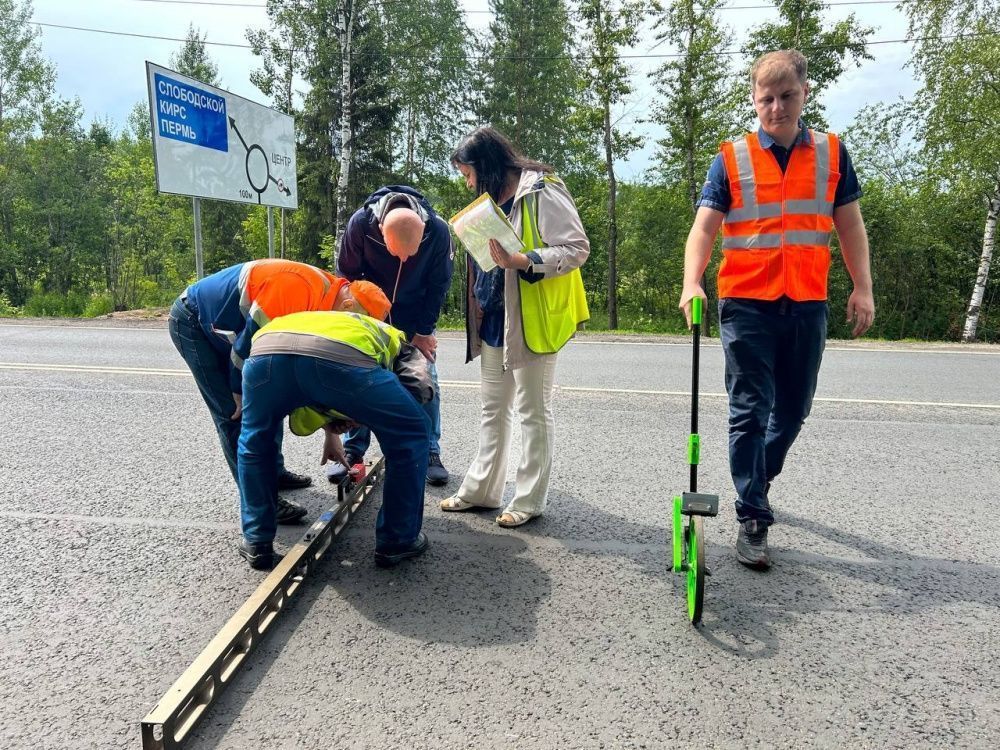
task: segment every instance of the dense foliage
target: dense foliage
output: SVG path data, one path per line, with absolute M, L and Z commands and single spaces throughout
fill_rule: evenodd
M 678 301 L 684 248 L 700 183 L 720 141 L 749 125 L 746 72 L 751 57 L 768 48 L 796 43 L 812 61 L 814 99 L 807 114 L 817 126 L 825 125 L 822 95 L 847 69 L 872 56 L 873 32 L 853 19 L 833 23 L 822 0 L 779 0 L 777 20 L 752 27 L 739 54 L 718 54 L 731 45 L 721 0 L 642 2 L 587 0 L 491 0 L 492 23 L 481 32 L 469 30 L 456 0 L 409 3 L 392 0 L 268 0 L 269 26 L 249 32 L 255 69 L 247 73 L 270 105 L 294 115 L 297 124 L 300 209 L 280 217 L 284 256 L 326 266 L 334 262 L 338 212 L 352 208 L 380 184 L 408 183 L 423 191 L 446 218 L 472 198 L 448 164 L 449 152 L 463 132 L 487 121 L 505 130 L 530 156 L 553 164 L 567 181 L 592 241 L 593 253 L 583 272 L 597 328 L 615 322 L 622 330 L 681 331 Z M 914 39 L 911 67 L 923 87 L 913 101 L 871 103 L 844 132 L 865 192 L 861 207 L 870 233 L 877 310 L 873 335 L 888 338 L 959 339 L 975 307 L 977 339 L 1000 341 L 1000 282 L 989 272 L 990 228 L 1000 207 L 1000 39 L 994 23 L 1000 12 L 996 0 L 924 0 L 906 5 Z M 94 316 L 117 310 L 166 305 L 194 277 L 192 200 L 156 193 L 147 104 L 138 102 L 127 123 L 83 122 L 81 104 L 54 95 L 55 70 L 42 54 L 29 0 L 0 0 L 0 315 Z M 267 254 L 266 212 L 256 206 L 203 202 L 205 272 Z M 616 180 L 616 164 L 640 144 L 620 115 L 640 88 L 651 89 L 651 121 L 657 124 L 655 164 L 640 180 Z M 627 56 L 641 26 L 671 53 L 648 83 L 638 81 Z M 169 65 L 201 81 L 217 82 L 217 70 L 195 28 Z M 851 288 L 842 264 L 835 263 L 831 283 L 831 336 L 847 335 L 840 314 Z M 444 320 L 461 321 L 465 264 L 459 262 Z M 343 132 L 352 133 L 346 196 L 338 206 Z M 338 18 L 354 22 L 350 50 L 337 33 Z M 350 61 L 350 107 L 344 108 L 344 54 Z M 707 275 L 710 298 L 718 252 Z

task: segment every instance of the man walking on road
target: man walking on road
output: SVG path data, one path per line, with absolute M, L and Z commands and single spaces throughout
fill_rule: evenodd
M 691 325 L 691 298 L 706 296 L 701 284 L 717 233 L 722 229 L 723 260 L 718 274 L 719 316 L 729 398 L 729 464 L 737 493 L 736 510 L 740 525 L 736 546 L 737 560 L 751 568 L 769 568 L 768 527 L 775 522 L 767 494 L 811 408 L 826 338 L 828 309 L 827 296 L 831 230 L 836 228 L 843 258 L 854 285 L 846 310 L 855 337 L 863 334 L 873 323 L 874 311 L 868 240 L 858 202 L 861 192 L 849 155 L 836 135 L 809 130 L 799 118 L 808 95 L 807 61 L 799 51 L 788 50 L 764 54 L 751 67 L 752 100 L 761 123 L 757 132 L 723 144 L 709 171 L 685 250 L 684 282 L 680 305 Z
M 237 478 L 237 444 L 241 429 L 243 361 L 249 355 L 253 334 L 270 320 L 289 313 L 310 310 L 365 311 L 381 320 L 388 313 L 388 301 L 378 288 L 367 282 L 350 283 L 325 271 L 306 264 L 280 259 L 263 259 L 235 265 L 204 278 L 188 287 L 175 302 L 170 312 L 168 326 L 173 343 L 190 368 L 196 383 L 210 412 L 232 475 Z M 279 431 L 276 456 L 279 489 L 294 489 L 310 486 L 311 478 L 286 470 L 280 448 L 282 435 Z M 277 512 L 278 523 L 295 523 L 306 514 L 306 508 L 280 497 Z
M 454 251 L 447 223 L 435 214 L 427 200 L 413 188 L 405 186 L 385 186 L 371 194 L 350 219 L 343 237 L 337 261 L 337 273 L 350 280 L 368 280 L 379 286 L 391 301 L 390 324 L 405 332 L 408 340 L 429 360 L 437 394 L 436 347 L 435 327 L 452 278 Z M 440 459 L 440 396 L 436 396 L 424 406 L 431 423 L 431 433 L 427 482 L 440 487 L 448 483 L 449 475 Z M 347 457 L 351 464 L 361 461 L 370 444 L 370 430 L 362 427 L 348 433 L 345 442 Z M 335 464 L 328 473 L 330 481 L 338 481 L 346 470 Z

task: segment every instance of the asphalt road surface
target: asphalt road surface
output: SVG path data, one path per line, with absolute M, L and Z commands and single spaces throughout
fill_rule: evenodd
M 723 510 L 707 522 L 709 578 L 703 627 L 687 623 L 681 578 L 668 571 L 669 497 L 686 488 L 690 346 L 684 339 L 572 342 L 559 358 L 555 471 L 547 515 L 518 531 L 499 529 L 491 513 L 443 515 L 436 502 L 454 491 L 474 454 L 479 430 L 478 364 L 464 365 L 464 340 L 443 338 L 438 362 L 443 386 L 443 457 L 454 478 L 447 488 L 428 488 L 424 527 L 433 543 L 426 556 L 385 572 L 372 564 L 375 497 L 351 524 L 190 739 L 190 748 L 411 748 L 1000 747 L 1000 465 L 1000 347 L 829 343 L 814 411 L 771 494 L 778 524 L 770 532 L 775 567 L 764 575 L 741 568 L 731 551 L 736 529 L 727 461 L 721 349 L 710 339 L 703 350 L 700 489 L 721 494 Z M 0 748 L 138 748 L 140 721 L 262 579 L 237 556 L 237 498 L 203 402 L 163 328 L 156 323 L 63 325 L 3 320 L 0 324 L 0 530 Z M 318 462 L 320 439 L 285 438 L 288 467 L 313 475 L 316 486 L 292 494 L 315 516 L 334 501 Z M 304 528 L 280 527 L 280 543 L 294 544 Z

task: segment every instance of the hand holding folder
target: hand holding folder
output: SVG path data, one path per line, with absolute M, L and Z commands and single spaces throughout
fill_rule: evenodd
M 490 254 L 489 240 L 496 239 L 508 254 L 523 252 L 524 244 L 503 212 L 486 192 L 484 193 L 449 220 L 452 229 L 463 245 L 484 272 L 490 271 L 497 266 Z

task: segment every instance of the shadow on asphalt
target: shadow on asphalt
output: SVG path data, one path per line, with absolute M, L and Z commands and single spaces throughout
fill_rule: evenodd
M 488 647 L 506 643 L 514 644 L 534 638 L 539 605 L 551 595 L 551 577 L 523 554 L 529 547 L 523 539 L 482 534 L 484 544 L 475 546 L 475 557 L 470 557 L 468 543 L 460 547 L 436 542 L 430 533 L 431 546 L 422 557 L 387 570 L 376 568 L 372 559 L 375 517 L 380 503 L 371 503 L 362 508 L 301 590 L 301 595 L 290 602 L 274 627 L 191 736 L 189 747 L 204 750 L 225 746 L 225 734 L 244 711 L 244 707 L 287 647 L 295 632 L 319 602 L 329 600 L 328 589 L 333 588 L 345 605 L 379 628 L 423 643 L 450 644 L 468 648 Z M 337 562 L 346 557 L 357 563 L 347 567 Z M 319 659 L 315 667 L 320 670 L 329 660 Z M 343 641 L 349 642 L 353 634 L 343 632 Z M 329 496 L 324 494 L 321 499 L 328 504 Z
M 734 561 L 728 549 L 712 549 L 709 557 L 721 561 L 710 581 L 703 625 L 696 631 L 711 645 L 731 654 L 755 660 L 773 657 L 779 649 L 779 634 L 792 629 L 798 616 L 826 612 L 853 613 L 862 618 L 875 611 L 899 617 L 913 616 L 929 610 L 957 604 L 976 604 L 994 610 L 1000 607 L 1000 568 L 992 565 L 910 554 L 846 530 L 783 511 L 779 516 L 779 524 L 800 529 L 857 552 L 869 559 L 848 559 L 773 545 L 775 566 L 765 573 L 747 570 Z M 831 574 L 850 580 L 847 588 L 830 589 Z M 863 583 L 862 594 L 846 601 L 842 593 L 853 594 L 858 590 L 850 582 Z

